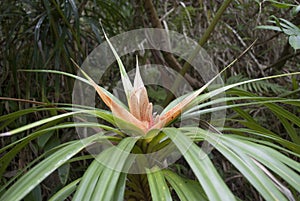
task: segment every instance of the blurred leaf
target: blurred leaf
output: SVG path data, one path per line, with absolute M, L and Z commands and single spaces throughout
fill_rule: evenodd
M 73 193 L 76 189 L 78 183 L 79 183 L 81 179 L 82 178 L 78 179 L 70 183 L 63 188 L 61 189 L 52 196 L 49 200 L 50 201 L 65 201 L 67 197 Z
M 289 37 L 289 41 L 290 45 L 295 49 L 293 50 L 297 50 L 300 49 L 300 34 L 295 36 L 291 36 Z
M 149 183 L 152 199 L 154 201 L 172 201 L 172 198 L 168 187 L 163 174 L 159 167 L 155 167 L 150 170 L 147 170 L 148 183 Z
M 270 25 L 259 25 L 261 26 L 256 26 L 257 29 L 264 29 L 276 31 L 281 31 L 283 30 L 279 27 Z
M 289 3 L 281 2 L 280 2 L 273 0 L 267 0 L 264 2 L 271 2 L 273 6 L 277 7 L 278 8 L 287 8 L 293 7 L 297 6 Z
M 71 164 L 67 163 L 58 168 L 58 174 L 60 181 L 63 185 L 66 185 L 67 182 L 69 177 L 70 165 Z
M 293 15 L 297 15 L 299 13 L 300 9 L 300 5 L 299 5 L 295 7 L 294 7 L 293 11 Z
M 79 201 L 84 200 L 84 198 L 89 198 L 88 200 L 90 199 L 93 193 L 98 180 L 101 175 L 102 172 L 104 167 L 101 163 L 96 160 L 93 160 L 93 161 L 85 171 L 83 176 L 73 198 L 74 201 L 78 200 Z
M 288 91 L 287 89 L 280 85 L 276 83 L 269 82 L 268 80 L 263 80 L 265 81 L 259 81 L 251 83 L 248 83 L 244 85 L 242 85 L 236 88 L 241 88 L 241 89 L 255 93 L 268 93 L 272 92 L 276 94 L 280 94 Z M 241 74 L 236 74 L 238 75 L 230 76 L 226 81 L 226 85 L 228 85 L 236 83 L 243 81 L 249 80 L 251 79 L 244 76 Z
M 42 201 L 42 196 L 41 187 L 42 186 L 38 185 L 25 197 L 24 196 L 24 201 Z
M 49 131 L 48 133 L 44 134 L 37 138 L 37 142 L 39 147 L 42 148 L 44 148 L 45 145 L 51 137 L 55 133 L 54 129 L 53 131 Z
M 300 28 L 294 24 L 287 20 L 282 18 L 278 18 L 274 16 L 271 17 L 276 21 L 269 21 L 272 23 L 276 24 L 276 26 L 269 26 L 265 25 L 261 26 L 257 26 L 256 28 L 273 30 L 283 32 L 287 35 L 289 36 L 289 43 L 294 49 L 295 50 L 300 49 Z
M 277 104 L 275 104 L 275 99 L 271 98 L 270 99 L 274 100 L 274 103 L 270 102 L 261 103 L 263 104 L 272 112 L 273 112 L 283 125 L 291 138 L 296 144 L 299 144 L 300 140 L 299 136 L 296 134 L 293 125 L 294 124 L 300 127 L 300 118 L 296 115 L 285 109 Z M 254 130 L 256 130 L 266 134 L 276 135 L 275 133 L 265 128 L 260 125 L 245 111 L 239 108 L 234 108 L 234 110 L 240 114 L 244 119 L 248 121 L 249 122 L 239 122 L 250 128 Z M 228 93 L 230 94 L 234 94 L 239 96 L 260 97 L 250 92 L 249 92 L 237 90 L 232 90 Z M 299 152 L 296 148 L 295 152 L 299 153 Z M 299 107 L 299 104 L 294 106 Z M 237 106 L 240 104 L 234 104 Z M 286 146 L 286 143 L 282 144 Z M 290 122 L 286 121 L 289 120 Z
M 169 170 L 164 170 L 163 172 L 167 180 L 170 184 L 177 194 L 181 201 L 200 200 L 204 200 L 202 201 L 208 200 L 205 194 L 205 193 L 198 182 L 196 181 L 180 177 L 180 176 L 173 172 Z
M 153 87 L 148 87 L 148 90 L 147 90 L 149 97 L 154 99 L 155 100 L 159 102 L 166 99 L 167 95 L 165 89 L 157 88 L 159 89 L 153 89 Z

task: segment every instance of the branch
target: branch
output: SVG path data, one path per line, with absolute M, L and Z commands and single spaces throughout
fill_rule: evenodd
M 232 0 L 225 0 L 217 12 L 211 23 L 203 35 L 200 39 L 198 43 L 199 44 L 199 48 L 197 48 L 185 64 L 180 72 L 181 75 L 184 75 L 190 67 L 190 61 L 192 61 L 201 49 L 203 45 L 207 42 L 211 34 L 214 30 L 218 22 L 225 11 L 227 7 L 228 7 Z
M 207 42 L 211 34 L 214 30 L 221 17 L 225 11 L 227 7 L 228 7 L 232 0 L 225 0 L 217 12 L 211 23 L 203 35 L 200 39 L 198 43 L 199 45 L 195 50 L 188 60 L 185 63 L 180 72 L 181 75 L 184 76 L 190 67 L 190 64 L 192 60 L 196 57 L 198 53 L 201 49 L 203 45 Z M 173 96 L 170 92 L 166 100 L 166 103 L 169 103 L 173 98 Z M 176 79 L 174 84 L 174 88 L 176 89 L 180 83 L 179 84 L 179 79 Z
M 155 8 L 153 4 L 152 0 L 145 0 L 145 7 L 148 17 L 151 22 L 153 27 L 156 28 L 163 29 L 163 27 L 160 20 L 158 16 Z M 165 60 L 170 67 L 179 72 L 182 70 L 182 66 L 180 64 L 173 55 L 172 53 L 166 52 L 162 52 L 163 55 Z M 189 75 L 186 75 L 185 77 L 190 84 L 194 87 L 196 88 L 203 84 L 204 83 L 199 83 L 199 81 L 197 79 L 193 78 Z

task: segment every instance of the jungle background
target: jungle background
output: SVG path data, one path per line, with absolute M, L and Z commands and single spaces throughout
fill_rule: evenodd
M 72 58 L 80 65 L 91 51 L 105 40 L 100 22 L 109 37 L 131 30 L 141 28 L 162 28 L 179 32 L 199 42 L 211 57 L 217 67 L 221 70 L 236 58 L 253 42 L 257 40 L 252 48 L 231 68 L 222 75 L 226 85 L 248 79 L 289 72 L 295 72 L 300 70 L 300 33 L 299 29 L 300 23 L 299 0 L 286 0 L 281 2 L 257 0 L 232 0 L 220 16 L 212 30 L 208 32 L 208 28 L 213 23 L 219 9 L 226 1 L 212 0 L 185 0 L 181 1 L 143 0 L 85 0 L 81 1 L 73 0 L 1 0 L 0 8 L 0 97 L 7 97 L 0 101 L 0 114 L 2 115 L 28 108 L 43 103 L 72 103 L 71 98 L 74 80 L 65 76 L 43 73 L 31 73 L 19 71 L 23 69 L 33 69 L 58 70 L 74 74 L 78 71 L 69 58 Z M 42 153 L 61 143 L 77 137 L 73 129 L 64 129 L 32 142 L 29 146 L 19 152 L 17 157 L 12 160 L 0 180 L 0 186 L 4 184 L 31 161 Z M 243 90 L 266 96 L 300 98 L 299 93 L 300 80 L 298 76 L 291 76 L 242 86 Z M 215 153 L 211 156 L 219 171 L 232 191 L 243 200 L 263 200 L 257 192 L 232 165 Z M 84 171 L 89 161 L 88 159 L 72 164 L 68 170 L 62 169 L 54 173 L 41 184 L 33 197 L 45 200 L 68 181 L 79 177 Z M 266 129 L 280 134 L 282 138 L 299 143 L 299 128 L 295 128 L 297 134 L 293 140 L 273 114 L 262 109 L 248 107 L 242 109 L 248 112 Z M 52 115 L 51 112 L 39 112 L 31 115 L 23 116 L 12 122 L 0 125 L 3 132 Z M 182 60 L 174 65 L 167 55 L 151 53 L 143 55 L 145 63 L 155 63 L 167 65 L 178 72 L 182 67 Z M 109 90 L 114 87 L 120 76 L 117 68 L 111 68 L 100 82 Z M 195 89 L 203 84 L 199 76 L 190 68 L 185 76 Z M 156 102 L 166 100 L 165 93 L 153 90 L 149 95 Z M 286 20 L 297 27 L 289 26 L 294 32 L 290 34 L 281 30 L 286 21 L 280 19 Z M 17 140 L 19 136 L 10 138 L 0 138 L 0 147 Z M 191 176 L 191 172 L 182 160 L 180 168 L 183 175 Z M 125 66 L 134 66 L 134 60 L 124 59 Z M 228 118 L 234 118 L 238 111 L 228 110 Z M 289 106 L 288 110 L 300 115 L 299 108 Z M 244 126 L 236 121 L 233 125 L 238 128 Z M 272 25 L 280 28 L 261 27 L 257 26 Z M 296 36 L 294 40 L 290 40 L 290 36 Z M 33 200 L 31 196 L 24 199 Z M 202 37 L 208 34 L 206 40 Z

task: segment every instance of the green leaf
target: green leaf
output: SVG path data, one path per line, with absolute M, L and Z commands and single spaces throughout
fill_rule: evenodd
M 263 165 L 274 172 L 276 174 L 281 177 L 292 186 L 299 192 L 300 186 L 300 176 L 291 169 L 292 168 L 296 170 L 300 171 L 300 164 L 294 161 L 275 150 L 265 146 L 241 140 L 237 140 L 233 138 L 228 138 L 230 139 L 227 143 L 223 142 L 229 147 L 230 146 L 236 153 L 241 154 L 245 153 L 250 156 L 250 160 L 254 159 L 258 161 Z M 285 200 L 280 193 L 273 190 L 271 190 L 272 186 L 267 184 L 264 185 L 268 188 L 270 188 L 269 193 L 272 193 L 273 199 L 281 200 Z M 287 193 L 284 191 L 290 191 L 281 184 L 279 185 L 272 179 L 273 185 L 276 187 L 273 189 L 279 188 L 283 192 L 284 192 L 287 197 L 289 197 L 291 193 Z M 260 179 L 264 182 L 266 180 L 261 179 L 262 177 Z M 235 146 L 232 146 L 233 142 Z M 291 168 L 287 166 L 288 164 Z M 267 176 L 271 178 L 270 175 Z
M 101 176 L 102 170 L 104 167 L 101 163 L 96 160 L 94 160 L 85 172 L 73 198 L 74 201 L 80 201 L 85 199 L 90 200 L 91 197 L 93 193 L 99 177 Z
M 300 118 L 282 107 L 274 103 L 278 102 L 273 98 L 271 99 L 275 102 L 262 102 L 265 106 L 269 108 L 277 117 L 283 125 L 291 138 L 296 144 L 299 144 L 300 140 L 292 124 L 296 124 L 299 128 L 300 126 Z M 244 111 L 240 109 L 236 108 L 235 110 L 244 118 L 250 122 L 240 122 L 243 124 L 254 130 L 262 131 L 262 133 L 269 133 L 273 135 L 275 135 L 275 134 L 259 125 L 251 116 Z M 249 92 L 234 90 L 235 91 L 230 91 L 234 94 L 240 96 L 247 96 L 252 97 L 252 98 L 248 98 L 251 100 L 254 96 L 254 98 L 261 98 L 256 95 Z M 299 105 L 297 105 L 298 99 L 295 100 L 290 102 L 287 98 L 287 102 L 286 103 L 292 104 L 295 106 L 299 107 Z M 294 150 L 298 153 L 300 152 L 298 150 Z M 238 106 L 240 104 L 234 104 Z M 290 122 L 286 121 L 289 120 Z
M 67 183 L 69 177 L 70 165 L 71 164 L 67 163 L 58 168 L 58 175 L 61 183 L 64 185 Z
M 23 176 L 3 194 L 0 199 L 2 201 L 19 201 L 54 171 L 62 165 L 68 160 L 94 141 L 102 138 L 97 135 L 95 135 L 88 138 L 79 141 L 75 141 L 71 144 L 61 149 L 50 156 L 41 162 L 29 171 Z
M 186 160 L 196 176 L 198 180 L 205 192 L 209 200 L 220 201 L 231 201 L 235 200 L 235 198 L 220 176 L 212 163 L 205 153 L 195 144 L 190 139 L 177 129 L 173 128 L 166 128 L 162 130 L 167 134 L 167 136 L 172 140 L 183 155 Z
M 138 138 L 133 138 L 129 137 L 122 140 L 117 147 L 112 147 L 107 149 L 97 156 L 97 157 L 85 173 L 73 199 L 78 201 L 85 200 L 113 200 L 113 198 L 118 198 L 115 200 L 123 200 L 125 185 L 126 171 L 130 166 L 133 161 L 129 157 L 130 152 Z M 106 165 L 107 166 L 102 165 L 101 162 Z
M 294 144 L 300 145 L 300 135 L 298 135 L 296 130 L 291 123 L 286 120 L 286 119 L 279 115 L 277 117 L 285 128 L 288 134 L 292 140 L 292 141 L 296 143 Z
M 232 151 L 231 148 L 233 147 L 232 143 L 229 148 L 227 143 L 226 147 L 225 148 L 220 142 L 216 148 L 220 151 L 221 155 L 222 154 L 242 173 L 244 177 L 246 177 L 251 184 L 257 189 L 266 200 L 286 200 L 279 191 L 271 180 L 265 175 L 261 169 L 256 166 L 256 165 L 249 156 L 245 155 L 246 154 L 242 152 L 238 154 L 236 150 Z
M 290 30 L 291 34 L 287 34 L 290 35 L 300 35 L 300 28 L 291 22 L 282 18 L 280 18 L 281 23 L 279 24 L 282 26 L 286 29 Z
M 208 200 L 204 192 L 199 183 L 199 182 L 181 177 L 175 173 L 169 170 L 163 170 L 164 175 L 169 183 L 170 183 L 171 187 L 174 189 L 181 201 L 199 200 L 203 201 Z
M 280 31 L 281 33 L 282 29 L 280 27 L 269 25 L 263 25 L 259 26 L 256 26 L 256 29 L 263 29 L 276 31 Z
M 289 141 L 282 138 L 276 135 L 272 135 L 266 134 L 263 132 L 258 132 L 254 130 L 250 129 L 242 128 L 223 128 L 224 131 L 231 131 L 234 133 L 241 133 L 241 135 L 244 135 L 245 133 L 250 134 L 256 136 L 252 138 L 247 137 L 247 140 L 250 140 L 254 142 L 258 142 L 264 144 L 268 144 L 269 142 L 268 138 L 280 144 L 293 151 L 295 152 L 292 152 L 288 150 L 282 150 L 284 151 L 291 154 L 300 154 L 300 145 Z M 262 140 L 258 140 L 257 137 L 263 138 Z M 275 147 L 274 144 L 269 144 L 271 146 Z M 281 149 L 285 149 L 283 148 L 281 147 Z
M 295 35 L 289 37 L 289 44 L 295 49 L 293 50 L 297 50 L 300 49 L 300 35 L 296 35 L 294 36 Z
M 148 168 L 147 172 L 147 176 L 150 188 L 152 199 L 154 201 L 172 201 L 172 198 L 168 187 L 166 182 L 162 171 L 157 167 L 153 167 L 150 171 Z
M 69 116 L 77 114 L 83 112 L 81 111 L 78 111 L 74 112 L 70 112 L 66 113 L 51 117 L 40 120 L 33 123 L 28 124 L 24 126 L 17 128 L 11 131 L 9 131 L 5 133 L 0 134 L 0 138 L 2 136 L 10 136 L 24 131 L 41 125 L 49 122 L 54 121 L 58 119 L 69 117 Z
M 37 143 L 40 148 L 44 148 L 45 145 L 53 135 L 55 132 L 54 130 L 51 131 L 46 133 L 37 138 Z
M 77 186 L 77 185 L 81 179 L 82 178 L 80 178 L 76 180 L 67 185 L 63 188 L 61 189 L 52 196 L 49 200 L 50 201 L 62 201 L 66 200 L 66 198 L 74 192 Z
M 19 71 L 30 72 L 34 72 L 47 73 L 51 73 L 63 75 L 74 78 L 83 82 L 93 87 L 94 87 L 91 81 L 89 80 L 92 80 L 89 75 L 84 72 L 80 67 L 78 67 L 81 71 L 83 74 L 87 79 L 82 78 L 82 77 L 61 71 L 53 70 L 37 70 L 39 69 L 33 70 L 21 70 Z M 117 103 L 122 106 L 122 107 L 127 108 L 122 102 L 111 93 L 104 88 L 100 86 L 98 86 L 103 92 Z M 75 65 L 75 62 L 74 63 Z M 76 65 L 77 67 L 77 64 Z
M 118 181 L 116 186 L 115 188 L 115 192 L 114 192 L 112 200 L 121 201 L 125 200 L 124 199 L 124 194 L 126 186 L 127 176 L 127 174 L 123 173 L 121 173 L 121 174 Z
M 69 112 L 62 114 L 54 116 L 37 121 L 15 129 L 4 133 L 0 133 L 0 137 L 5 136 L 9 136 L 14 135 L 29 129 L 40 126 L 47 123 L 54 122 L 54 121 L 70 117 L 70 116 L 79 114 L 84 115 L 82 114 L 92 115 L 96 116 L 105 120 L 113 124 L 115 119 L 110 112 L 103 110 L 96 109 L 90 110 L 82 110 L 80 109 L 73 112 Z M 104 126 L 103 124 L 104 127 L 109 128 L 109 126 Z M 102 124 L 97 124 L 100 125 Z
M 236 138 L 235 136 L 225 135 L 220 135 L 213 133 L 208 133 L 205 131 L 199 129 L 196 134 L 199 135 L 215 146 L 215 148 L 229 160 L 249 181 L 261 194 L 266 200 L 288 200 L 282 194 L 279 190 L 277 185 L 270 178 L 261 167 L 257 165 L 256 160 L 260 162 L 267 167 L 283 178 L 290 184 L 296 188 L 294 189 L 299 189 L 300 176 L 298 175 L 287 166 L 283 164 L 286 163 L 296 169 L 299 169 L 300 165 L 296 162 L 283 155 L 275 150 L 262 145 L 258 145 L 252 142 Z M 196 130 L 195 127 L 193 134 Z
M 107 129 L 109 132 L 110 130 L 114 131 L 114 129 L 100 124 L 94 123 L 75 123 L 71 122 L 73 123 L 67 123 L 61 124 L 40 130 L 39 130 L 28 135 L 0 149 L 0 153 L 2 153 L 8 149 L 12 147 L 14 147 L 12 149 L 7 152 L 4 156 L 0 158 L 0 176 L 4 173 L 11 160 L 18 154 L 20 150 L 24 148 L 29 142 L 42 135 L 49 132 L 49 131 L 53 131 L 59 129 L 65 128 L 82 127 L 100 127 L 104 126 L 103 128 Z
M 244 121 L 239 122 L 241 123 L 249 128 L 250 128 L 254 130 L 258 131 L 271 135 L 276 135 L 276 134 L 269 130 L 265 128 L 256 122 L 255 120 L 249 113 L 242 109 L 238 108 L 234 108 L 234 112 L 235 111 L 242 117 L 247 121 L 242 122 Z
M 209 99 L 210 98 L 222 93 L 225 91 L 226 91 L 241 85 L 254 82 L 276 78 L 287 76 L 296 75 L 300 74 L 300 72 L 295 72 L 293 73 L 289 73 L 276 75 L 259 78 L 243 81 L 225 86 L 206 93 L 199 96 L 189 104 L 190 105 L 186 107 L 190 107 L 196 105 Z M 200 90 L 200 89 L 196 91 L 196 92 Z M 202 89 L 204 86 L 201 88 Z
M 293 15 L 297 15 L 299 13 L 300 9 L 300 5 L 299 5 L 295 7 L 294 6 L 293 12 L 292 10 Z
M 122 140 L 116 148 L 114 146 L 113 148 L 103 152 L 98 159 L 100 161 L 109 166 L 104 168 L 102 173 L 100 177 L 94 190 L 94 193 L 90 201 L 107 200 L 111 200 L 114 196 L 117 191 L 119 195 L 118 197 L 122 200 L 124 196 L 125 183 L 124 174 L 128 174 L 126 172 L 130 167 L 132 163 L 132 158 L 128 158 L 132 149 L 138 138 L 129 137 Z M 114 160 L 111 159 L 113 155 Z
M 266 0 L 266 2 L 271 2 L 273 6 L 277 7 L 278 8 L 288 8 L 296 6 L 293 4 L 285 3 L 286 2 L 281 2 L 273 0 Z
M 25 196 L 24 201 L 42 201 L 42 197 L 41 186 L 39 185 L 37 185 L 30 193 Z

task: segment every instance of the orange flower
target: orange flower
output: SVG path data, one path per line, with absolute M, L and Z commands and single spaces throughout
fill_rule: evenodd
M 142 80 L 140 73 L 137 59 L 136 73 L 133 86 L 128 76 L 120 58 L 112 45 L 108 39 L 106 35 L 105 36 L 108 43 L 114 55 L 117 60 L 119 68 L 121 73 L 121 77 L 123 85 L 127 99 L 129 109 L 120 104 L 116 101 L 115 97 L 103 88 L 96 84 L 86 73 L 82 71 L 82 72 L 96 90 L 100 97 L 104 102 L 110 109 L 115 117 L 126 123 L 127 122 L 132 124 L 141 130 L 143 135 L 154 129 L 160 129 L 166 125 L 171 122 L 179 116 L 184 108 L 202 92 L 206 85 L 200 89 L 192 93 L 176 105 L 171 109 L 160 116 L 153 114 L 153 105 L 149 101 L 147 92 Z M 121 128 L 122 126 L 120 123 L 119 125 Z
M 88 75 L 83 72 L 84 74 L 90 82 L 106 105 L 110 108 L 114 116 L 126 122 L 130 123 L 141 129 L 144 135 L 153 129 L 159 129 L 163 127 L 172 121 L 180 115 L 185 106 L 186 106 L 199 94 L 198 90 L 185 98 L 171 109 L 162 115 L 153 115 L 153 106 L 149 101 L 147 92 L 142 80 L 139 69 L 138 65 L 137 63 L 136 73 L 133 87 L 132 85 L 124 69 L 122 69 L 125 73 L 121 73 L 122 79 L 123 84 L 127 98 L 129 110 L 120 104 L 115 101 L 112 97 L 112 95 L 103 88 L 96 84 Z

